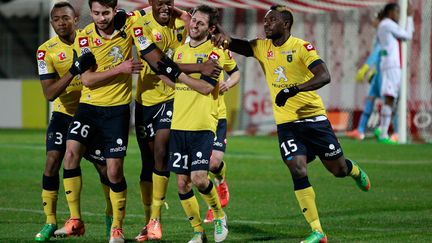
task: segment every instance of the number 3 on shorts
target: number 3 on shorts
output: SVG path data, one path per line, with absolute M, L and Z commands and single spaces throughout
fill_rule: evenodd
M 294 152 L 296 152 L 298 148 L 294 141 L 294 139 L 291 139 L 285 142 L 282 142 L 280 146 L 284 152 L 284 156 L 287 156 Z

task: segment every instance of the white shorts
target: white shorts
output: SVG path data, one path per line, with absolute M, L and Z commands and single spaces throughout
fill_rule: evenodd
M 400 88 L 401 80 L 401 70 L 397 68 L 391 68 L 393 69 L 382 70 L 382 77 L 381 92 L 381 96 L 390 96 L 396 98 L 398 97 Z

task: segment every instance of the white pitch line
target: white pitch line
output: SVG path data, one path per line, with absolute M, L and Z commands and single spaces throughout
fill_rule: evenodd
M 419 165 L 432 164 L 432 160 L 414 160 L 410 161 L 404 160 L 385 160 L 387 161 L 377 160 L 362 159 L 358 161 L 359 163 L 376 164 L 380 164 L 403 165 Z M 281 159 L 278 153 L 272 154 L 258 154 L 242 153 L 238 153 L 230 154 L 229 152 L 224 155 L 232 158 L 242 158 L 248 160 L 275 160 L 280 161 Z M 6 144 L 0 144 L 0 148 L 13 149 L 21 149 L 38 150 L 45 151 L 45 146 L 40 145 Z M 136 155 L 140 153 L 138 149 L 134 149 L 128 148 L 127 153 Z
M 286 224 L 286 223 L 274 221 L 270 222 L 268 221 L 264 221 L 242 220 L 237 220 L 233 219 L 232 221 L 230 218 L 230 222 L 241 224 L 268 225 L 281 225 Z M 1 208 L 0 206 L 0 211 L 11 212 L 19 212 L 30 213 L 39 214 L 43 214 L 45 213 L 41 210 L 30 209 L 16 208 Z M 167 219 L 177 221 L 187 221 L 187 217 L 179 217 L 165 216 L 164 214 L 164 218 Z M 81 214 L 87 216 L 92 216 L 103 217 L 106 215 L 104 214 L 99 213 L 85 212 L 85 211 Z M 145 214 L 126 214 L 126 217 L 139 218 L 143 218 Z M 64 211 L 57 211 L 57 214 L 65 215 L 69 215 L 71 213 Z

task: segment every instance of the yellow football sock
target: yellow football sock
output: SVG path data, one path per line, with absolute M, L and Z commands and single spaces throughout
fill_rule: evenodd
M 205 192 L 201 192 L 200 190 L 200 193 L 204 200 L 207 204 L 209 206 L 212 208 L 214 215 L 215 218 L 218 219 L 222 219 L 225 215 L 225 214 L 221 206 L 219 198 L 215 187 L 214 187 L 212 182 L 210 181 L 209 187 L 207 188 Z
M 225 161 L 222 161 L 218 171 L 216 172 L 212 172 L 217 180 L 221 181 L 225 178 L 226 170 L 226 165 L 227 165 Z M 221 168 L 220 168 L 221 166 L 223 167 Z
M 58 191 L 54 191 L 44 190 L 43 188 L 42 193 L 43 207 L 45 215 L 46 215 L 46 223 L 49 224 L 57 224 L 56 217 L 56 208 L 58 196 Z
M 151 213 L 152 194 L 153 188 L 153 183 L 149 181 L 140 181 L 140 185 L 141 199 L 144 207 L 146 223 L 146 225 L 149 221 Z
M 113 215 L 112 204 L 110 198 L 110 188 L 109 186 L 102 183 L 101 184 L 103 190 L 106 203 L 105 208 L 105 214 L 109 216 L 111 216 Z
M 152 176 L 153 184 L 153 197 L 151 209 L 151 219 L 156 219 L 161 217 L 161 207 L 163 206 L 167 190 L 169 179 L 168 177 L 159 175 L 155 173 L 154 172 Z
M 66 197 L 70 212 L 71 219 L 72 218 L 81 218 L 80 205 L 80 194 L 82 186 L 82 180 L 81 176 L 76 176 L 74 177 L 64 178 L 63 180 Z
M 194 232 L 204 232 L 204 227 L 203 229 L 202 224 L 200 216 L 199 206 L 198 202 L 196 198 L 193 194 L 193 190 L 191 192 L 184 195 L 180 195 L 181 203 L 184 210 L 188 218 L 190 223 L 194 230 Z
M 297 190 L 295 190 L 295 194 L 298 201 L 303 214 L 306 220 L 309 224 L 311 226 L 312 230 L 317 230 L 323 233 L 319 219 L 317 208 L 315 202 L 315 194 L 313 189 L 311 185 L 309 187 L 303 189 Z
M 352 169 L 350 173 L 348 174 L 352 177 L 357 178 L 360 176 L 360 171 L 358 167 L 353 163 L 349 160 L 347 158 L 346 163 L 351 163 L 352 165 Z
M 122 228 L 123 220 L 125 216 L 126 208 L 126 200 L 127 190 L 125 190 L 118 192 L 114 192 L 111 188 L 110 192 L 110 196 L 112 204 L 113 214 L 113 221 L 111 229 L 112 228 Z

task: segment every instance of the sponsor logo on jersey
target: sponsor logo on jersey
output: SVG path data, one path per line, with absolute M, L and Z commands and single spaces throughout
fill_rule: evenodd
M 150 44 L 148 40 L 145 36 L 139 36 L 138 35 L 137 40 L 139 44 L 140 50 L 144 50 L 150 46 Z
M 59 60 L 62 61 L 66 59 L 66 53 L 64 52 L 62 52 L 58 54 Z
M 304 46 L 307 50 L 308 51 L 310 51 L 315 50 L 314 46 L 310 43 L 305 43 Z
M 116 63 L 118 60 L 123 61 L 124 59 L 124 57 L 121 51 L 121 48 L 118 46 L 114 46 L 109 53 L 108 56 L 112 56 L 113 58 L 113 59 L 112 63 Z
M 46 51 L 42 50 L 38 50 L 37 53 L 37 60 L 44 60 L 46 53 Z
M 212 51 L 209 56 L 209 59 L 218 60 L 219 60 L 220 57 L 216 52 Z
M 267 54 L 267 58 L 274 58 L 274 52 L 272 50 L 268 50 Z
M 136 37 L 143 36 L 143 31 L 141 27 L 137 27 L 133 29 L 134 33 L 135 38 Z
M 178 53 L 177 58 L 177 60 L 181 60 L 183 55 L 181 54 L 183 53 Z
M 100 46 L 103 44 L 100 38 L 96 38 L 94 41 L 94 44 L 99 47 Z
M 231 60 L 233 57 L 233 56 L 231 51 L 228 51 L 228 55 Z
M 157 42 L 163 41 L 162 40 L 162 34 L 158 32 L 154 34 L 155 40 Z
M 89 42 L 88 37 L 79 37 L 78 42 L 79 40 L 79 47 L 84 48 L 82 47 L 87 47 L 89 46 Z
M 278 74 L 276 81 L 276 82 L 280 82 L 281 80 L 287 82 L 288 80 L 285 74 L 285 70 L 284 67 L 280 66 L 279 65 L 276 69 L 275 67 L 274 74 Z
M 127 12 L 127 14 L 129 17 L 134 16 L 135 16 L 135 13 L 133 12 Z

